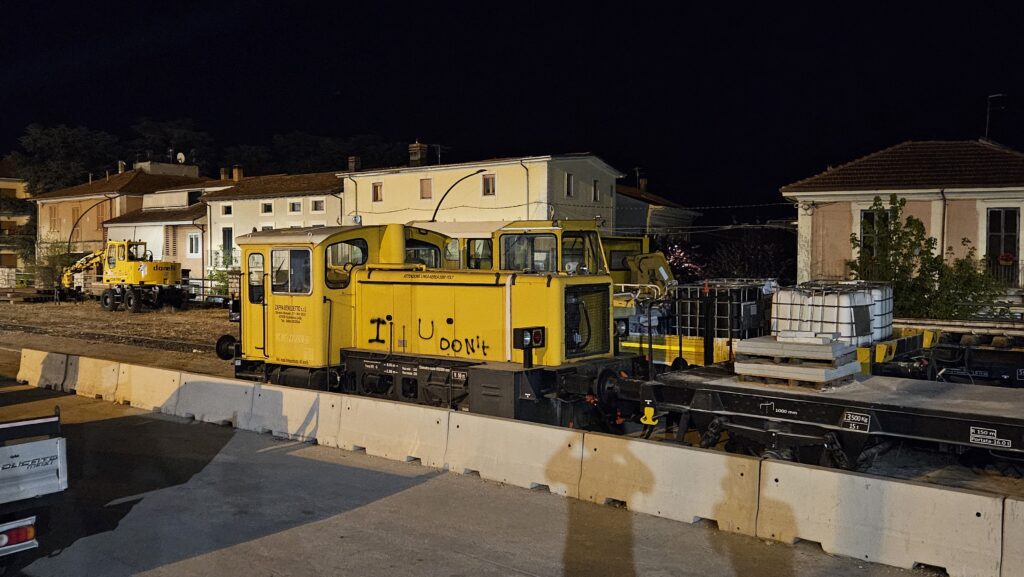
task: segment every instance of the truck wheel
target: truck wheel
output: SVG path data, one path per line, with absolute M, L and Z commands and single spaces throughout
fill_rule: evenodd
M 128 312 L 133 313 L 141 312 L 143 299 L 142 296 L 141 291 L 132 289 L 126 292 L 125 299 L 125 307 Z
M 101 307 L 111 312 L 116 311 L 118 307 L 114 293 L 111 289 L 107 289 L 102 292 L 100 299 Z

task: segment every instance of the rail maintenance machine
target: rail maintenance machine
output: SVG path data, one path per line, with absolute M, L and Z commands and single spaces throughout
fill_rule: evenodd
M 240 342 L 226 334 L 216 347 L 221 358 L 234 358 L 236 377 L 280 384 L 343 392 L 551 424 L 602 429 L 622 423 L 622 416 L 605 414 L 600 398 L 612 376 L 631 374 L 641 366 L 635 355 L 617 355 L 611 312 L 612 285 L 595 222 L 590 221 L 525 221 L 495 223 L 491 232 L 474 231 L 483 247 L 437 232 L 439 224 L 326 227 L 255 232 L 236 239 L 242 250 L 243 278 L 240 302 Z

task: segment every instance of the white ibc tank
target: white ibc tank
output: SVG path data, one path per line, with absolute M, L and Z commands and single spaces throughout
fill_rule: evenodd
M 892 332 L 892 288 L 886 285 L 876 284 L 839 282 L 841 283 L 806 283 L 797 287 L 782 288 L 774 296 L 772 306 L 772 334 L 790 332 L 813 333 L 834 333 L 839 335 L 839 340 L 857 346 L 867 345 L 889 337 Z

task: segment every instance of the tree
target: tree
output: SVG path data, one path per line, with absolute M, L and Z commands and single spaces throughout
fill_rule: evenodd
M 784 283 L 790 282 L 795 279 L 796 263 L 795 239 L 790 231 L 754 230 L 739 229 L 737 235 L 718 243 L 704 267 L 705 276 L 709 278 L 752 278 L 756 279 L 775 278 Z
M 886 282 L 894 288 L 894 314 L 899 317 L 922 318 L 953 318 L 973 315 L 989 310 L 1000 292 L 996 282 L 980 265 L 974 248 L 970 246 L 965 257 L 953 258 L 952 247 L 948 247 L 946 259 L 937 249 L 937 240 L 927 235 L 924 224 L 913 216 L 902 217 L 906 201 L 892 194 L 888 207 L 884 206 L 880 197 L 875 197 L 872 207 L 864 217 L 862 235 L 851 234 L 850 241 L 859 256 L 847 264 L 857 279 Z M 963 246 L 969 246 L 970 240 L 962 239 Z
M 199 165 L 202 172 L 208 173 L 216 168 L 216 155 L 214 151 L 213 138 L 206 132 L 199 130 L 191 119 L 179 119 L 163 121 L 141 118 L 131 129 L 137 136 L 129 144 L 129 148 L 138 160 L 149 160 L 167 162 L 177 162 L 176 159 L 167 157 L 169 152 L 185 154 L 187 163 Z
M 93 131 L 83 126 L 73 127 L 62 125 L 51 127 L 34 124 L 27 127 L 19 140 L 20 149 L 13 152 L 11 156 L 17 167 L 18 175 L 28 182 L 28 191 L 34 195 L 73 186 L 87 181 L 90 173 L 97 176 L 116 167 L 116 161 L 121 151 L 117 137 L 102 131 Z

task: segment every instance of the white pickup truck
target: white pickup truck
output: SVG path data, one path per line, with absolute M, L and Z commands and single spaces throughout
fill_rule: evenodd
M 53 415 L 0 423 L 0 574 L 10 565 L 11 555 L 38 547 L 37 533 L 47 530 L 42 518 L 46 516 L 51 500 L 68 488 L 65 438 L 61 437 L 59 408 L 55 410 Z

